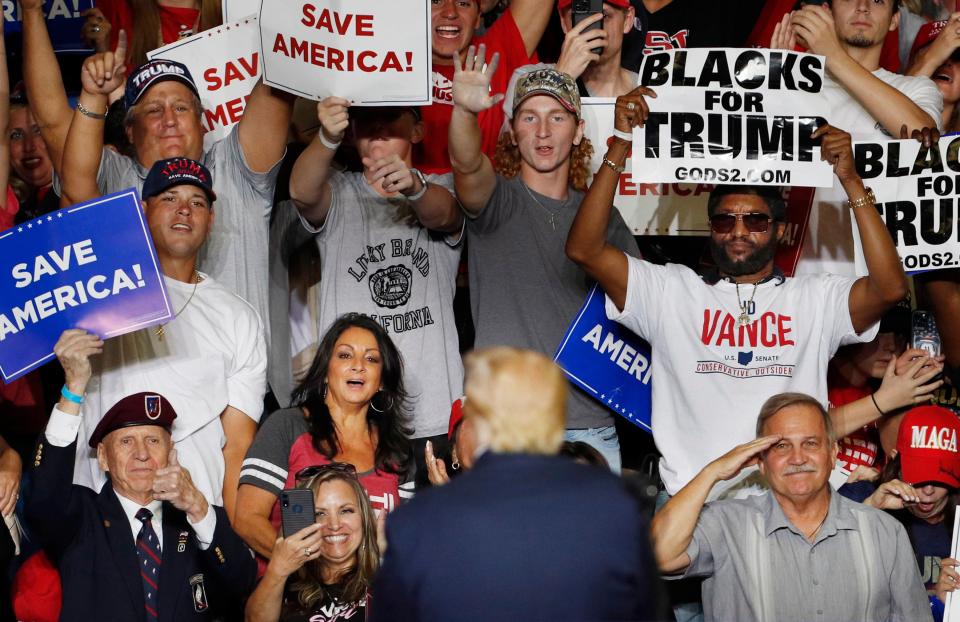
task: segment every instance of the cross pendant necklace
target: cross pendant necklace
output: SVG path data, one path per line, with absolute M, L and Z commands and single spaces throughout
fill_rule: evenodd
M 557 214 L 547 208 L 535 197 L 530 189 L 525 183 L 521 182 L 521 184 L 535 204 L 548 214 L 548 222 L 551 226 L 552 230 L 556 232 L 556 218 Z
M 749 301 L 742 303 L 739 292 L 739 284 L 735 282 L 738 305 L 741 312 L 738 318 L 738 324 L 742 326 L 748 326 L 753 322 L 748 312 L 753 303 L 758 284 L 755 282 Z

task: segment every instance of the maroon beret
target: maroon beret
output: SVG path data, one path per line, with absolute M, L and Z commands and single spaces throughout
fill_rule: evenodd
M 157 393 L 142 392 L 123 398 L 107 411 L 94 430 L 89 441 L 90 447 L 95 448 L 111 432 L 120 428 L 143 425 L 154 425 L 162 427 L 169 431 L 177 414 L 167 399 Z

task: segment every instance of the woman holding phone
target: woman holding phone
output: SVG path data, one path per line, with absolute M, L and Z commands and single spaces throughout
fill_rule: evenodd
M 312 468 L 297 487 L 313 492 L 315 522 L 291 535 L 277 539 L 265 575 L 248 601 L 246 611 L 246 622 L 324 622 L 330 620 L 358 622 L 364 620 L 369 587 L 378 568 L 380 551 L 377 541 L 377 529 L 372 507 L 352 465 L 334 462 Z
M 263 558 L 271 558 L 280 525 L 279 496 L 283 490 L 294 488 L 306 468 L 335 462 L 348 463 L 354 467 L 373 507 L 378 511 L 390 511 L 399 505 L 401 483 L 406 481 L 411 454 L 408 432 L 407 397 L 404 387 L 401 355 L 380 324 L 366 316 L 353 313 L 338 318 L 323 337 L 309 371 L 293 394 L 293 407 L 273 413 L 261 427 L 243 462 L 238 493 L 236 531 Z

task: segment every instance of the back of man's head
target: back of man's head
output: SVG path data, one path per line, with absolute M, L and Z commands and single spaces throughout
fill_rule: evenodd
M 540 353 L 509 347 L 493 347 L 469 353 L 465 361 L 465 416 L 473 421 L 477 432 L 479 444 L 495 452 L 541 454 L 556 454 L 563 440 L 567 391 L 567 383 L 561 371 L 553 361 Z

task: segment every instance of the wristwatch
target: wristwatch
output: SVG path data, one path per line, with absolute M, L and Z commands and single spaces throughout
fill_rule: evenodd
M 408 200 L 413 201 L 419 200 L 427 192 L 427 182 L 422 172 L 415 168 L 411 168 L 410 171 L 415 178 L 418 179 L 421 184 L 421 189 L 413 195 L 407 195 Z

